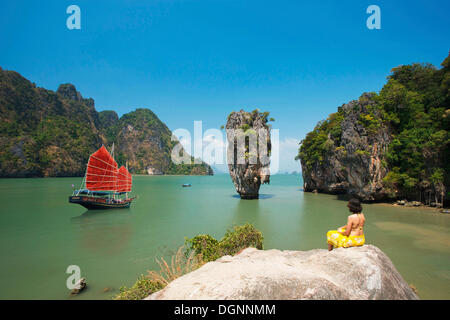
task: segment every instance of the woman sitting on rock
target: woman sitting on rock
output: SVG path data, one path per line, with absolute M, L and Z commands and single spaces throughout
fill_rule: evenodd
M 365 221 L 365 217 L 362 213 L 362 207 L 360 201 L 356 199 L 351 199 L 347 206 L 352 214 L 348 216 L 347 225 L 339 228 L 338 230 L 332 230 L 328 231 L 327 235 L 328 249 L 330 251 L 335 247 L 337 248 L 341 247 L 346 248 L 354 246 L 361 246 L 365 243 L 365 239 L 363 229 Z

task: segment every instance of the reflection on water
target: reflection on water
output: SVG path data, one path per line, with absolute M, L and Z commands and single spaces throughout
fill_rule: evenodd
M 71 222 L 77 226 L 80 234 L 79 239 L 83 248 L 99 255 L 108 256 L 118 255 L 123 251 L 127 249 L 127 246 L 132 234 L 132 226 L 130 222 L 130 209 L 124 208 L 123 209 L 99 210 L 88 210 L 78 216 L 71 218 Z
M 241 200 L 246 200 L 250 201 L 255 200 L 261 200 L 273 198 L 276 195 L 272 194 L 259 194 L 259 198 L 257 199 L 243 199 Z M 239 199 L 241 199 L 241 198 L 239 194 L 234 194 L 232 195 L 231 196 L 231 197 Z
M 250 200 L 246 199 L 242 199 L 238 196 L 235 200 L 236 204 L 233 209 L 233 226 L 242 225 L 246 223 L 251 223 L 255 225 L 260 225 L 262 221 L 261 220 L 261 209 L 260 202 L 255 199 Z M 232 226 L 227 227 L 231 228 Z

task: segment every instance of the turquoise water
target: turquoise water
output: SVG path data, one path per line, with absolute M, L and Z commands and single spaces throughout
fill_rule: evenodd
M 99 211 L 89 211 L 78 205 L 68 203 L 72 183 L 79 186 L 81 178 L 0 179 L 0 198 L 2 205 L 0 211 L 0 299 L 110 299 L 120 287 L 132 285 L 138 276 L 147 270 L 156 268 L 155 258 L 169 254 L 183 244 L 184 238 L 207 232 L 217 238 L 223 237 L 227 228 L 248 222 L 253 224 L 264 234 L 264 248 L 303 250 L 326 248 L 325 233 L 329 230 L 345 224 L 348 213 L 345 202 L 332 195 L 304 193 L 300 190 L 301 177 L 293 175 L 278 175 L 271 177 L 271 184 L 262 186 L 260 200 L 240 200 L 228 175 L 210 176 L 134 176 L 134 190 L 138 197 L 130 209 Z M 383 204 L 363 205 L 367 221 L 365 230 L 367 243 L 376 245 L 388 255 L 407 282 L 414 285 L 423 299 L 450 299 L 450 215 L 443 215 L 429 209 L 396 207 Z M 68 265 L 79 265 L 82 276 L 87 278 L 88 288 L 80 296 L 70 297 L 66 284 Z M 181 188 L 182 183 L 192 183 L 192 188 Z

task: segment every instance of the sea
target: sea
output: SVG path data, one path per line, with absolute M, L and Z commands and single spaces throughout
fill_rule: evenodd
M 112 299 L 123 286 L 130 287 L 141 274 L 146 274 L 148 270 L 158 270 L 157 258 L 172 256 L 187 239 L 199 234 L 209 234 L 218 239 L 222 238 L 226 230 L 249 222 L 262 232 L 264 239 L 264 249 L 295 250 L 327 249 L 326 231 L 345 225 L 349 213 L 344 199 L 335 195 L 303 193 L 301 175 L 272 175 L 270 184 L 261 185 L 259 200 L 240 200 L 228 173 L 211 176 L 133 176 L 133 195 L 138 196 L 130 208 L 93 211 L 67 201 L 74 188 L 81 184 L 83 178 L 42 178 L 0 179 L 0 299 Z M 378 247 L 387 254 L 407 283 L 417 288 L 419 297 L 423 299 L 450 299 L 450 215 L 443 214 L 434 209 L 419 207 L 399 207 L 388 204 L 363 204 L 363 211 L 366 217 L 365 234 L 367 243 Z M 74 267 L 87 279 L 87 289 L 77 296 L 71 296 L 67 284 Z M 181 187 L 189 182 L 192 187 Z

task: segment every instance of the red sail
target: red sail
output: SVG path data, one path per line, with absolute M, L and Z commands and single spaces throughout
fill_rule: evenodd
M 86 189 L 93 191 L 116 191 L 118 166 L 116 162 L 103 145 L 100 149 L 90 156 L 87 168 L 86 179 Z
M 128 170 L 123 166 L 121 166 L 118 171 L 117 180 L 117 191 L 120 192 L 130 192 L 132 187 L 132 177 Z

